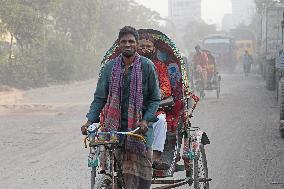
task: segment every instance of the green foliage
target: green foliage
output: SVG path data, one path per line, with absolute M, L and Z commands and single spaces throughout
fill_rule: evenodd
M 42 36 L 44 24 L 43 18 L 39 12 L 31 7 L 26 5 L 19 0 L 4 0 L 0 3 L 2 3 L 0 10 L 0 17 L 2 21 L 5 25 L 8 31 L 16 38 L 18 43 L 22 45 L 30 44 L 34 42 L 38 42 L 42 39 L 43 35 Z
M 100 20 L 98 29 L 101 31 L 99 32 L 102 36 L 97 39 L 106 39 L 108 46 L 117 38 L 118 33 L 119 29 L 126 25 L 130 25 L 139 28 L 157 28 L 158 22 L 161 18 L 160 18 L 159 14 L 143 6 L 138 4 L 132 0 L 119 0 L 121 1 L 113 0 L 107 1 L 102 1 L 101 5 Z M 108 16 L 112 14 L 114 16 Z
M 116 39 L 120 28 L 126 25 L 131 25 L 138 28 L 157 28 L 160 17 L 157 13 L 138 4 L 133 0 L 44 0 L 40 1 L 36 0 L 1 0 L 0 13 L 0 35 L 9 32 L 15 39 L 16 45 L 19 52 L 13 52 L 14 58 L 7 56 L 7 52 L 2 53 L 0 57 L 0 84 L 29 87 L 27 86 L 41 86 L 50 81 L 61 81 L 66 82 L 81 79 L 85 79 L 94 76 L 98 73 L 100 65 L 100 61 L 106 51 Z M 11 52 L 12 48 L 8 51 Z
M 202 39 L 205 37 L 210 34 L 215 34 L 216 32 L 216 26 L 214 25 L 209 25 L 202 21 L 192 21 L 190 22 L 189 22 L 186 28 L 186 32 L 187 31 L 183 38 L 184 39 L 185 47 L 187 47 L 187 49 L 194 49 L 194 47 L 200 42 L 198 41 Z
M 47 67 L 47 72 L 49 77 L 53 80 L 64 81 L 68 81 L 73 79 L 73 77 L 75 70 L 76 57 L 76 53 L 72 45 L 69 41 L 65 39 L 65 36 L 61 34 L 57 34 L 54 38 L 49 39 L 46 49 L 46 54 L 45 63 Z
M 38 87 L 43 86 L 45 85 L 44 76 L 41 67 L 40 61 L 37 57 L 39 53 L 34 50 L 32 51 L 27 51 L 22 54 L 17 56 L 17 58 L 4 62 L 0 65 L 0 85 L 7 85 L 25 89 L 31 87 Z

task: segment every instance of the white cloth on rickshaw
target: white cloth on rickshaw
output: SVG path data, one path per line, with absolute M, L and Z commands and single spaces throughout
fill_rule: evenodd
M 157 116 L 157 117 L 159 120 L 157 122 L 153 123 L 154 140 L 153 141 L 153 150 L 157 150 L 158 151 L 163 152 L 166 139 L 167 128 L 166 115 L 167 114 L 162 113 Z

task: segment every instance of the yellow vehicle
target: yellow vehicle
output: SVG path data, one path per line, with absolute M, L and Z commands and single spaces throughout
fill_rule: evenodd
M 250 55 L 253 55 L 255 51 L 255 48 L 253 40 L 236 40 L 235 43 L 236 43 L 236 47 L 235 51 L 238 63 L 239 62 L 243 61 L 241 59 L 241 58 L 245 51 L 246 49 Z

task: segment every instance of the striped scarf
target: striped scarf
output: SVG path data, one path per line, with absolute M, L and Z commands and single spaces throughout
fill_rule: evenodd
M 121 53 L 116 59 L 112 71 L 108 97 L 107 102 L 104 109 L 105 123 L 105 130 L 110 131 L 116 131 L 120 128 L 121 122 L 121 111 L 128 111 L 128 129 L 132 130 L 136 128 L 136 124 L 142 119 L 142 107 L 143 103 L 142 84 L 142 72 L 140 56 L 137 52 L 135 56 L 131 75 L 130 88 L 130 93 L 128 110 L 121 110 L 122 89 L 123 81 L 123 73 L 124 71 L 122 67 L 122 57 Z

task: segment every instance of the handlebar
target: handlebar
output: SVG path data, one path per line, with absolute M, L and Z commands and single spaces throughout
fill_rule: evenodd
M 109 143 L 117 142 L 118 140 L 118 136 L 124 135 L 126 136 L 130 136 L 138 138 L 140 140 L 141 140 L 146 143 L 146 141 L 144 137 L 142 135 L 136 134 L 140 129 L 140 127 L 139 127 L 132 131 L 124 132 L 118 132 L 114 131 L 106 132 L 98 132 L 98 131 L 100 127 L 101 126 L 97 127 L 94 125 L 92 125 L 88 127 L 87 131 L 87 135 L 84 140 L 85 148 L 87 148 L 87 140 L 91 141 L 97 137 L 99 141 L 106 144 Z M 107 141 L 105 136 L 110 136 L 110 139 L 108 140 Z
M 135 133 L 138 132 L 140 129 L 140 127 L 136 128 L 135 130 L 126 132 L 117 132 L 113 131 L 107 132 L 99 132 L 96 134 L 100 135 L 98 134 L 105 135 L 110 135 L 114 134 L 121 135 L 132 136 L 144 141 L 145 143 L 145 138 L 141 135 Z

